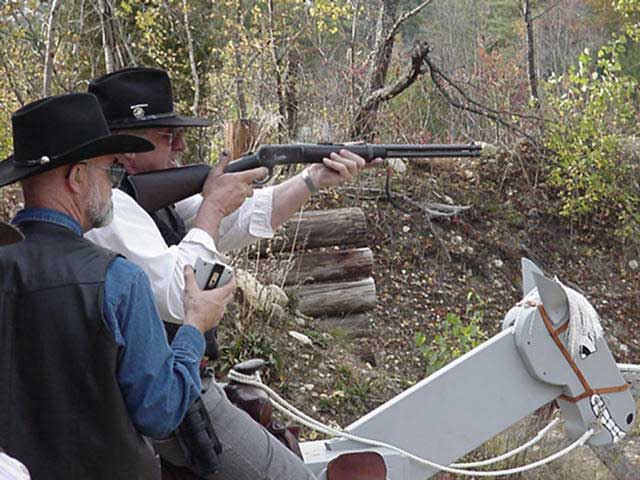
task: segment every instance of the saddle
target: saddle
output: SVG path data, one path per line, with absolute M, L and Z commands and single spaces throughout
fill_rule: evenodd
M 250 417 L 261 425 L 285 446 L 302 459 L 302 454 L 299 444 L 299 428 L 296 426 L 282 424 L 273 418 L 273 406 L 267 394 L 261 389 L 248 385 L 232 381 L 223 388 L 228 398 L 234 405 L 248 413 Z M 260 359 L 252 359 L 236 365 L 233 370 L 246 375 L 252 375 L 261 370 L 265 365 L 265 361 Z

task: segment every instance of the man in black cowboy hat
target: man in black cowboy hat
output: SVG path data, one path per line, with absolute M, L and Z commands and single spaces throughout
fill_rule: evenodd
M 193 263 L 198 256 L 210 261 L 216 260 L 217 252 L 241 247 L 261 238 L 268 238 L 320 188 L 334 186 L 349 180 L 367 166 L 363 158 L 348 151 L 343 151 L 310 168 L 277 186 L 253 191 L 252 184 L 267 174 L 266 169 L 260 168 L 240 173 L 224 174 L 222 170 L 228 160 L 222 161 L 207 179 L 202 194 L 180 202 L 174 207 L 150 216 L 136 204 L 125 183 L 123 191 L 114 192 L 114 222 L 105 228 L 93 230 L 86 235 L 92 241 L 121 253 L 144 268 L 150 278 L 162 318 L 167 321 L 179 323 L 183 316 L 181 276 L 177 274 L 185 263 Z M 181 129 L 211 125 L 208 120 L 179 115 L 174 111 L 171 84 L 166 71 L 149 68 L 130 68 L 106 75 L 92 81 L 88 90 L 97 96 L 111 130 L 138 134 L 154 144 L 154 152 L 122 154 L 118 157 L 130 175 L 177 166 L 177 158 L 187 148 Z M 219 384 L 213 383 L 202 397 L 215 431 L 223 445 L 219 475 L 221 479 L 309 479 L 314 477 L 300 460 L 255 423 L 247 422 L 248 417 L 229 403 Z
M 185 269 L 185 320 L 170 347 L 166 341 L 146 276 L 140 268 L 116 254 L 82 238 L 83 232 L 107 224 L 112 216 L 111 189 L 121 181 L 124 172 L 113 156 L 129 152 L 146 152 L 154 146 L 138 136 L 111 135 L 95 96 L 88 94 L 71 94 L 37 100 L 12 114 L 14 154 L 0 163 L 0 186 L 21 181 L 25 206 L 12 221 L 24 235 L 23 241 L 0 248 L 0 448 L 27 465 L 34 479 L 160 479 L 158 460 L 142 436 L 163 437 L 175 429 L 200 392 L 199 361 L 204 349 L 203 332 L 216 325 L 233 293 L 234 282 L 206 293 L 197 288 L 192 270 Z
M 115 220 L 108 228 L 91 231 L 87 237 L 99 244 L 118 251 L 143 267 L 150 277 L 162 317 L 166 321 L 180 323 L 182 315 L 181 293 L 182 289 L 181 266 L 200 256 L 209 261 L 215 260 L 216 253 L 239 248 L 262 238 L 271 238 L 274 230 L 289 218 L 319 189 L 330 187 L 349 181 L 362 170 L 380 162 L 366 163 L 361 157 L 346 150 L 325 160 L 324 164 L 312 165 L 300 174 L 274 187 L 253 190 L 252 183 L 268 174 L 265 168 L 226 174 L 222 172 L 226 159 L 210 174 L 204 188 L 204 196 L 196 195 L 177 204 L 175 209 L 167 209 L 151 216 L 138 207 L 132 197 L 122 192 L 114 192 Z M 186 146 L 182 132 L 184 128 L 209 126 L 212 121 L 177 114 L 174 110 L 170 79 L 165 71 L 152 68 L 130 68 L 102 76 L 90 82 L 89 91 L 97 96 L 110 128 L 142 136 L 155 145 L 153 152 L 124 154 L 118 157 L 130 174 L 175 167 Z M 123 190 L 130 193 L 125 180 Z

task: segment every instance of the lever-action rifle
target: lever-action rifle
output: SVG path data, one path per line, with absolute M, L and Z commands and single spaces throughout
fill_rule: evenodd
M 275 166 L 284 165 L 320 163 L 332 153 L 345 149 L 361 156 L 368 162 L 376 158 L 422 158 L 445 157 L 479 157 L 481 150 L 481 146 L 473 143 L 469 144 L 347 144 L 315 144 L 261 145 L 255 153 L 248 154 L 228 164 L 224 169 L 225 173 L 239 172 L 260 167 L 267 167 L 271 178 Z M 202 191 L 205 180 L 211 169 L 207 164 L 198 164 L 188 166 L 137 174 L 129 176 L 138 204 L 148 212 L 154 212 Z

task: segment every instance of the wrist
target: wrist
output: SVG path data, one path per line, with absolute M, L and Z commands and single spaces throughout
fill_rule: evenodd
M 310 172 L 311 168 L 310 167 L 303 170 L 300 175 L 311 195 L 317 194 L 319 191 L 317 184 L 313 179 Z
M 219 227 L 221 222 L 224 217 L 224 213 L 214 208 L 201 208 L 198 212 L 192 226 L 203 230 L 209 234 L 214 241 L 217 241 L 219 236 Z

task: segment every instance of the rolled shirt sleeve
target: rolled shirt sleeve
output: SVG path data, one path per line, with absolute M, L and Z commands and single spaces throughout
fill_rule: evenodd
M 155 306 L 149 282 L 140 268 L 120 257 L 112 262 L 105 277 L 104 318 L 115 339 L 118 349 L 118 369 L 116 375 L 129 415 L 137 429 L 143 434 L 155 438 L 165 438 L 180 424 L 187 410 L 200 393 L 199 361 L 204 352 L 205 344 L 202 334 L 194 327 L 185 325 L 180 328 L 172 344 L 168 345 L 166 336 Z
M 184 318 L 183 300 L 184 280 L 183 270 L 185 265 L 193 265 L 199 256 L 208 261 L 215 261 L 219 252 L 243 247 L 252 243 L 259 239 L 272 237 L 271 219 L 273 198 L 273 187 L 258 189 L 239 209 L 223 219 L 220 228 L 220 245 L 216 245 L 210 235 L 201 229 L 191 228 L 183 240 L 177 245 L 167 246 L 154 221 L 129 195 L 117 189 L 113 189 L 114 218 L 110 225 L 87 232 L 84 236 L 97 244 L 121 254 L 142 268 L 149 278 L 160 316 L 165 322 L 182 323 Z M 192 225 L 202 201 L 202 195 L 195 195 L 176 204 L 176 210 L 188 228 Z
M 220 252 L 241 248 L 261 239 L 273 237 L 273 230 L 271 226 L 274 187 L 267 187 L 254 190 L 252 197 L 248 198 L 239 209 L 223 219 L 220 226 L 219 234 L 220 238 L 217 247 Z M 197 194 L 176 204 L 176 211 L 183 220 L 188 228 L 192 227 L 203 197 Z

